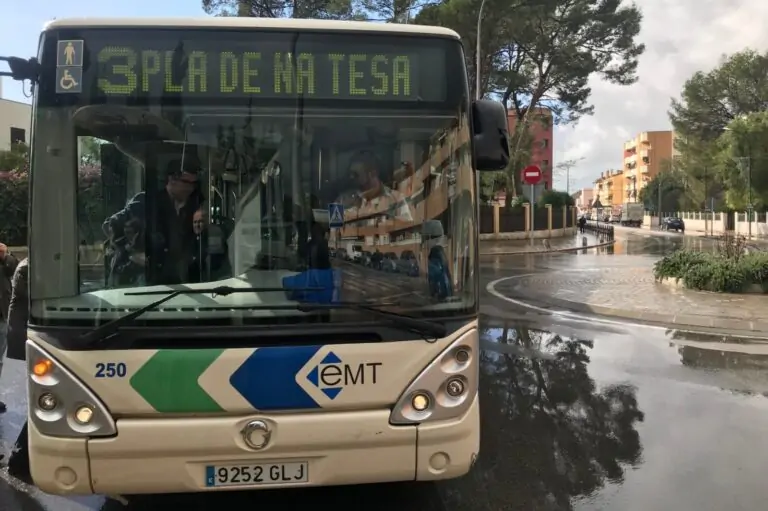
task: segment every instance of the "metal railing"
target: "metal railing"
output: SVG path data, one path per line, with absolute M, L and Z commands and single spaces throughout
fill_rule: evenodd
M 594 234 L 595 236 L 604 241 L 610 241 L 614 240 L 614 226 L 608 223 L 602 222 L 587 222 L 584 227 L 584 231 Z

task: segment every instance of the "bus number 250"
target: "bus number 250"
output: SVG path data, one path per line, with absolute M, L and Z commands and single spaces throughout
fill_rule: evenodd
M 127 374 L 127 367 L 125 363 L 120 362 L 116 363 L 111 362 L 107 363 L 97 363 L 95 377 L 98 378 L 124 378 Z

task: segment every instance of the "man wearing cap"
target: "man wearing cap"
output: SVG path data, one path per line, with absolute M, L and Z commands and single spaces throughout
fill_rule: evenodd
M 132 198 L 124 209 L 108 218 L 103 225 L 105 231 L 112 239 L 122 237 L 124 227 L 129 220 L 136 219 L 144 224 L 147 244 L 145 263 L 147 270 L 147 284 L 171 284 L 188 282 L 190 265 L 194 254 L 195 234 L 193 227 L 193 217 L 205 200 L 198 186 L 198 167 L 186 161 L 183 168 L 180 160 L 173 160 L 167 168 L 165 187 L 154 194 L 148 202 L 146 192 L 141 192 Z

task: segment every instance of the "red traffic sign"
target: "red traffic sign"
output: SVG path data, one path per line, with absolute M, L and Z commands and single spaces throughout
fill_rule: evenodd
M 522 179 L 525 184 L 531 185 L 535 185 L 540 183 L 543 177 L 541 169 L 535 165 L 529 165 L 523 169 L 522 174 Z

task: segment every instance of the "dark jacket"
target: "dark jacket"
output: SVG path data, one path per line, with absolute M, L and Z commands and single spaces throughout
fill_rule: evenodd
M 24 258 L 17 266 L 12 278 L 12 293 L 8 312 L 7 349 L 7 357 L 16 360 L 25 360 L 25 347 L 27 336 L 27 325 L 29 313 L 28 280 L 28 259 Z
M 179 252 L 186 254 L 190 261 L 194 252 L 195 237 L 192 219 L 194 214 L 200 207 L 203 201 L 203 196 L 199 191 L 193 194 L 177 215 L 173 202 L 165 189 L 156 192 L 148 205 L 146 192 L 141 192 L 132 198 L 124 209 L 108 218 L 104 223 L 104 227 L 110 226 L 115 239 L 123 236 L 123 228 L 126 222 L 132 218 L 136 218 L 144 224 L 145 239 L 148 259 L 147 270 L 148 284 L 171 284 L 180 282 L 174 268 L 180 261 L 171 261 L 169 255 L 172 236 L 171 229 L 182 228 Z
M 12 289 L 12 285 L 11 281 L 15 271 L 19 263 L 17 258 L 11 254 L 9 252 L 4 259 L 0 263 L 0 318 L 7 322 L 8 318 L 8 311 L 11 299 Z

